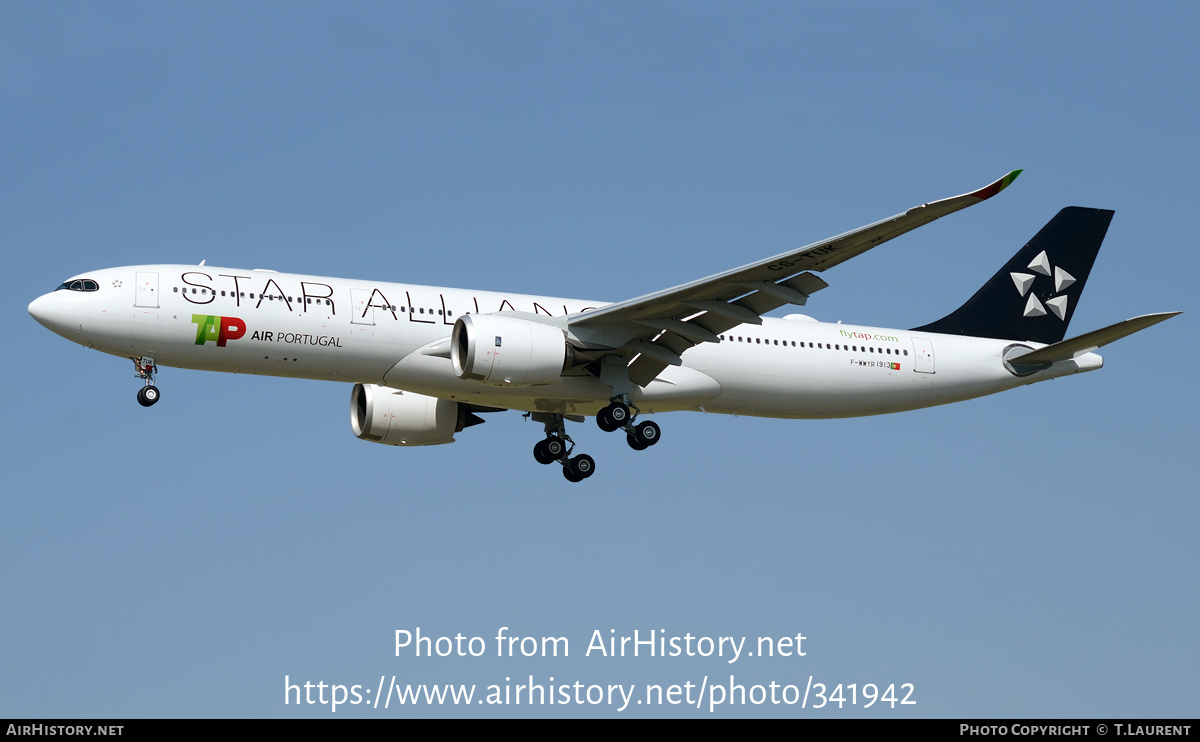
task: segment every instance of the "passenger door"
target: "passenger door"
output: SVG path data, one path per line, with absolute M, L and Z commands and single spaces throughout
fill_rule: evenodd
M 136 272 L 135 307 L 158 308 L 159 304 L 158 292 L 159 284 L 159 274 L 155 272 Z

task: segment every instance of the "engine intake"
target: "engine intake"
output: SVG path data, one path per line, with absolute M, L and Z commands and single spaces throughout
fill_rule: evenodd
M 459 316 L 452 331 L 451 358 L 454 372 L 461 379 L 502 386 L 530 386 L 561 382 L 562 373 L 574 364 L 573 348 L 567 343 L 563 331 L 553 326 L 514 317 L 475 314 Z
M 380 386 L 357 383 L 353 386 L 351 404 L 351 423 L 354 434 L 361 439 L 390 445 L 413 446 L 445 444 L 454 442 L 454 434 L 483 420 L 455 402 Z

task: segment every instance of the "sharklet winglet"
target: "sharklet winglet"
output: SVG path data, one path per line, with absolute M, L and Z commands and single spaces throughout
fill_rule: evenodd
M 985 200 L 994 196 L 1012 184 L 1023 171 L 1023 169 L 1018 169 L 1010 172 L 998 180 L 968 195 L 981 200 Z

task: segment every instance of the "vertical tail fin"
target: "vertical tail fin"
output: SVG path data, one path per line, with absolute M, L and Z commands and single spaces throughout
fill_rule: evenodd
M 1049 344 L 1063 339 L 1114 212 L 1109 210 L 1067 206 L 1048 223 L 981 288 L 966 303 L 949 315 L 933 323 L 913 329 L 919 331 L 1013 340 L 1024 340 Z

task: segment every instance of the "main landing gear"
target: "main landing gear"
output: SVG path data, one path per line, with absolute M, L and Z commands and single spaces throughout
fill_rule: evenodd
M 569 419 L 576 422 L 583 422 L 583 416 L 536 412 L 528 414 L 534 421 L 544 423 L 546 437 L 534 446 L 534 457 L 540 464 L 547 465 L 557 462 L 562 465 L 564 478 L 572 482 L 578 482 L 591 476 L 595 470 L 595 460 L 586 454 L 571 456 L 575 444 L 565 431 L 565 421 Z M 659 426 L 650 420 L 634 424 L 637 408 L 629 404 L 627 397 L 615 397 L 610 404 L 597 414 L 597 423 L 601 429 L 610 432 L 625 430 L 629 447 L 640 451 L 657 443 L 661 434 Z
M 565 432 L 565 420 L 563 414 L 535 413 L 532 416 L 535 421 L 544 422 L 547 437 L 534 446 L 534 457 L 540 463 L 546 465 L 556 462 L 562 463 L 564 477 L 570 482 L 578 482 L 591 476 L 595 470 L 595 463 L 593 458 L 583 453 L 573 457 L 569 456 L 574 448 L 574 442 Z
M 152 381 L 157 369 L 154 359 L 147 357 L 134 358 L 136 377 L 144 381 L 144 387 L 137 394 L 138 403 L 144 407 L 149 407 L 156 403 L 160 397 L 159 391 Z
M 627 397 L 615 397 L 606 408 L 601 409 L 597 416 L 597 424 L 604 432 L 613 432 L 622 428 L 626 431 L 628 445 L 635 450 L 643 450 L 658 442 L 661 432 L 659 426 L 650 420 L 635 425 L 637 408 L 629 403 Z

